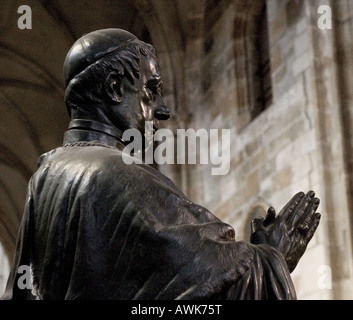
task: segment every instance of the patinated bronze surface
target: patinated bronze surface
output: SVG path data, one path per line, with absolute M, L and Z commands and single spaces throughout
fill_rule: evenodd
M 122 140 L 122 131 L 133 127 L 144 133 L 144 121 L 153 121 L 156 129 L 159 121 L 168 119 L 170 115 L 161 94 L 162 81 L 154 48 L 138 39 L 129 32 L 118 29 L 103 29 L 87 34 L 77 40 L 69 52 L 64 64 L 64 74 L 66 87 L 65 102 L 71 118 L 70 126 L 64 137 L 63 145 L 40 157 L 38 170 L 29 181 L 26 205 L 18 236 L 16 253 L 3 299 L 120 299 L 296 299 L 295 289 L 290 276 L 304 252 L 319 223 L 320 214 L 316 212 L 319 202 L 313 191 L 297 193 L 277 215 L 272 207 L 265 218 L 255 219 L 252 224 L 252 234 L 250 243 L 235 240 L 235 230 L 203 207 L 190 201 L 167 177 L 146 164 L 126 164 L 122 159 L 122 151 L 127 142 Z M 17 287 L 19 265 L 30 265 L 33 273 L 33 287 L 30 293 Z

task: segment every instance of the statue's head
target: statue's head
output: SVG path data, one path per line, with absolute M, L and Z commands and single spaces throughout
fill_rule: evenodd
M 69 113 L 72 119 L 87 119 L 96 120 L 108 125 L 112 125 L 123 131 L 130 128 L 134 128 L 144 132 L 145 121 L 151 121 L 166 120 L 171 115 L 161 95 L 162 82 L 155 51 L 153 46 L 142 41 L 132 34 L 122 29 L 103 29 L 86 34 L 76 41 L 67 54 L 64 64 L 64 78 L 66 87 L 65 102 Z

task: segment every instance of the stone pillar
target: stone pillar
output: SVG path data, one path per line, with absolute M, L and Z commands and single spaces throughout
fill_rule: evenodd
M 332 5 L 334 25 L 334 29 L 337 65 L 340 109 L 341 113 L 341 122 L 343 133 L 344 157 L 348 192 L 349 206 L 349 212 L 353 212 L 353 76 L 352 78 L 353 70 L 353 2 L 348 0 L 341 1 L 334 1 Z M 349 214 L 350 220 L 350 228 L 352 234 L 353 226 L 353 216 Z
M 335 48 L 336 42 L 334 29 L 323 30 L 319 28 L 317 23 L 319 18 L 318 9 L 321 5 L 329 5 L 332 9 L 334 1 L 325 1 L 318 0 L 307 3 L 306 10 L 310 12 L 314 66 L 312 74 L 313 102 L 316 109 L 316 119 L 321 149 L 322 167 L 317 169 L 322 172 L 323 196 L 322 219 L 321 223 L 326 232 L 325 246 L 329 257 L 332 274 L 332 299 L 353 299 L 353 293 L 352 288 L 353 274 L 352 251 L 352 241 L 349 216 L 350 214 L 347 187 L 347 173 L 345 165 L 345 159 L 341 120 L 342 112 L 340 106 L 342 90 L 342 77 L 338 72 Z

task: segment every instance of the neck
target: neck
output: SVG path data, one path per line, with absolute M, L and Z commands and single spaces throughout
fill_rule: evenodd
M 72 143 L 80 141 L 92 141 L 97 140 L 108 145 L 113 146 L 117 146 L 118 144 L 126 145 L 122 139 L 122 131 L 117 128 L 100 122 L 95 120 L 83 119 L 74 119 L 70 122 L 69 129 L 65 134 L 64 139 L 64 143 Z
M 74 119 L 70 122 L 69 127 L 69 129 L 86 129 L 102 133 L 107 134 L 117 139 L 121 139 L 122 135 L 123 134 L 121 130 L 115 127 L 105 124 L 95 120 L 83 119 Z

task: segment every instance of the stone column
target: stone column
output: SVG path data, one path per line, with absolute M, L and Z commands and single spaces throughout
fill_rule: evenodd
M 337 31 L 335 31 L 336 25 L 331 29 L 324 30 L 319 28 L 318 23 L 320 16 L 317 9 L 322 5 L 328 5 L 332 8 L 337 1 L 326 1 L 316 0 L 306 4 L 306 10 L 310 12 L 311 20 L 312 44 L 314 66 L 312 74 L 313 102 L 316 109 L 316 119 L 321 150 L 322 168 L 317 168 L 322 172 L 323 196 L 322 219 L 321 223 L 326 232 L 325 242 L 332 272 L 332 299 L 353 299 L 353 293 L 352 287 L 353 281 L 352 244 L 350 224 L 349 198 L 345 155 L 344 137 L 342 130 L 342 108 L 340 108 L 342 91 L 341 87 L 347 85 L 342 83 L 342 75 L 338 72 L 340 63 L 337 58 L 335 48 Z

